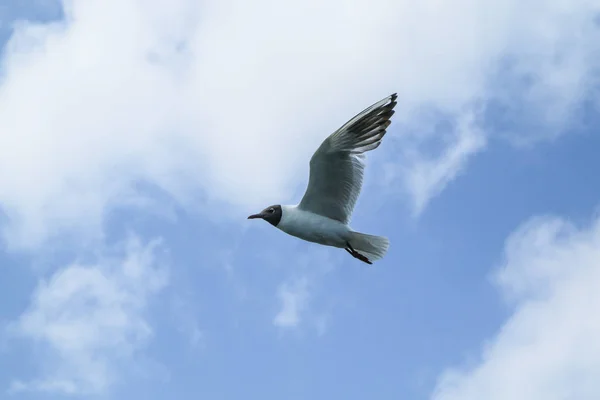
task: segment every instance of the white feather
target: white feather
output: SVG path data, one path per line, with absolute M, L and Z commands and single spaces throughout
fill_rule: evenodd
M 293 236 L 312 242 L 335 247 L 344 248 L 350 237 L 351 230 L 347 225 L 335 220 L 307 211 L 301 209 L 296 206 L 282 206 L 282 217 L 277 227 L 284 232 Z

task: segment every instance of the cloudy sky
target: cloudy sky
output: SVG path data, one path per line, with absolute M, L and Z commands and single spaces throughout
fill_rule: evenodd
M 600 205 L 599 155 L 600 0 L 455 0 L 383 0 L 278 2 L 270 0 L 6 0 L 0 6 L 0 399 L 260 399 L 595 400 L 600 398 Z M 368 267 L 343 251 L 302 242 L 245 216 L 273 203 L 296 204 L 305 190 L 310 156 L 324 138 L 360 110 L 395 91 L 399 96 L 397 111 L 382 147 L 369 154 L 364 189 L 351 223 L 357 230 L 390 237 L 391 247 L 386 258 Z

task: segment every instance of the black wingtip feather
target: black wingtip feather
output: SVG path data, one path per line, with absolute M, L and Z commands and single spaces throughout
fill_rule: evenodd
M 368 107 L 348 121 L 328 138 L 324 143 L 330 146 L 332 141 L 336 143 L 335 148 L 339 150 L 343 149 L 355 154 L 362 153 L 379 147 L 374 142 L 380 142 L 383 137 L 386 133 L 386 129 L 390 126 L 392 117 L 395 113 L 394 108 L 397 104 L 397 93 L 393 93 L 386 97 Z M 346 135 L 351 131 L 351 136 Z

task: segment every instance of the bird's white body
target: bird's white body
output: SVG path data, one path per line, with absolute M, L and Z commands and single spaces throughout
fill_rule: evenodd
M 303 210 L 295 206 L 282 206 L 282 217 L 277 227 L 284 232 L 307 241 L 334 247 L 345 248 L 350 240 L 352 231 L 346 224 L 312 212 Z

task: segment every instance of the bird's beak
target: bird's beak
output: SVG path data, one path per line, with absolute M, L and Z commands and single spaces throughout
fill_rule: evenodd
M 260 213 L 256 214 L 255 214 L 248 216 L 248 219 L 259 219 L 263 218 L 263 215 Z

